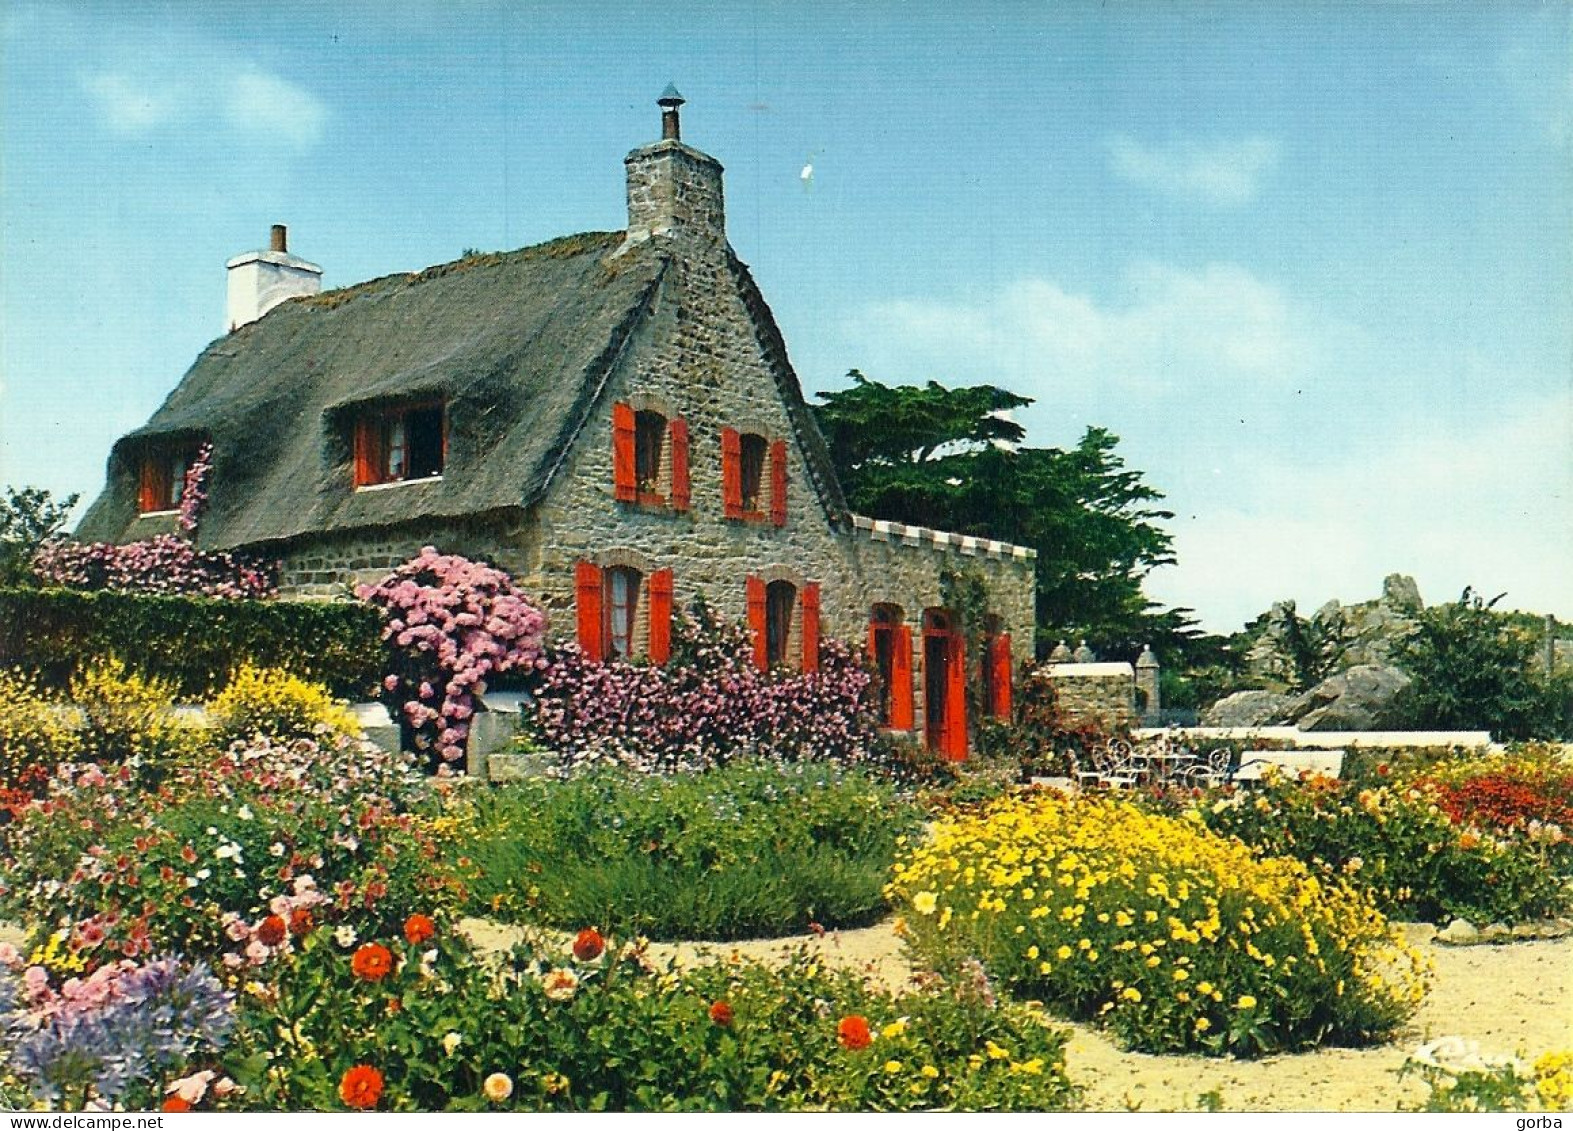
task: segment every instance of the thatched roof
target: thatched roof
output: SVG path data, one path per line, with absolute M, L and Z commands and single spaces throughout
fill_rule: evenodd
M 110 456 L 107 486 L 77 529 L 79 539 L 119 541 L 145 536 L 158 521 L 137 517 L 137 469 L 145 446 L 207 437 L 214 443 L 213 491 L 199 539 L 204 548 L 221 549 L 284 542 L 304 535 L 518 511 L 538 499 L 592 411 L 606 376 L 646 318 L 673 253 L 663 240 L 646 241 L 613 258 L 624 233 L 591 233 L 504 254 L 473 256 L 411 275 L 397 275 L 284 303 L 262 318 L 210 344 L 149 423 L 118 441 Z M 351 421 L 358 409 L 428 397 L 447 401 L 450 431 L 443 477 L 389 491 L 350 491 Z M 744 266 L 733 258 L 734 271 L 831 521 L 842 521 L 845 505 L 822 439 L 805 404 L 773 320 Z

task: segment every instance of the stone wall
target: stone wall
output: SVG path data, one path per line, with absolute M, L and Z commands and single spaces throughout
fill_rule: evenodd
M 1058 708 L 1069 721 L 1096 724 L 1108 730 L 1131 726 L 1136 721 L 1135 672 L 1128 663 L 1069 663 L 1048 665 L 1034 678 L 1048 678 L 1053 682 Z

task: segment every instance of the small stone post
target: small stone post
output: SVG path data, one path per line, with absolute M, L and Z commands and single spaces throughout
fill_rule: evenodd
M 1135 685 L 1145 698 L 1145 706 L 1141 713 L 1148 717 L 1156 717 L 1161 709 L 1159 678 L 1159 663 L 1149 644 L 1145 646 L 1135 665 Z

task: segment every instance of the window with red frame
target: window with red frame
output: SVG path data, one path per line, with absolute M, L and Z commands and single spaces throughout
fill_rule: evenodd
M 444 406 L 440 403 L 425 403 L 369 411 L 357 418 L 354 425 L 354 483 L 358 487 L 432 478 L 442 475 L 446 453 L 446 423 Z

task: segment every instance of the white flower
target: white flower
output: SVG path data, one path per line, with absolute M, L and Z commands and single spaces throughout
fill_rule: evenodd
M 335 929 L 334 936 L 336 943 L 342 948 L 347 949 L 354 946 L 357 940 L 357 934 L 354 928 L 348 925 L 341 925 Z
M 463 1038 L 458 1032 L 450 1031 L 442 1038 L 441 1043 L 445 1053 L 451 1056 L 454 1052 L 462 1043 Z
M 209 1083 L 216 1077 L 212 1070 L 203 1070 L 175 1081 L 167 1087 L 166 1094 L 175 1095 L 190 1104 L 194 1105 L 200 1102 L 206 1093 Z
M 236 815 L 239 819 L 248 821 L 254 819 L 254 812 L 246 805 L 242 805 L 237 811 Z
M 282 857 L 285 853 L 286 849 L 284 845 L 280 842 L 276 842 L 269 847 L 269 854 L 277 858 Z
M 242 849 L 238 844 L 232 843 L 227 843 L 222 845 L 216 850 L 215 854 L 218 859 L 239 859 L 242 853 Z
M 208 835 L 215 836 L 219 835 L 217 827 L 209 826 L 205 830 Z

